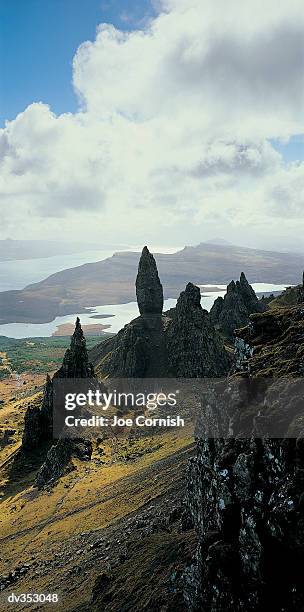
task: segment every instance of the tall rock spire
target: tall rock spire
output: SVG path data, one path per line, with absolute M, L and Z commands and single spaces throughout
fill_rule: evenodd
M 75 330 L 71 338 L 70 348 L 66 351 L 61 368 L 59 370 L 54 376 L 54 378 L 89 378 L 94 377 L 94 371 L 93 366 L 89 363 L 86 342 L 81 325 L 79 317 L 77 317 L 75 325 Z
M 65 353 L 61 367 L 54 375 L 52 379 L 47 375 L 43 398 L 41 407 L 28 408 L 25 417 L 25 425 L 22 444 L 22 449 L 32 449 L 39 446 L 42 441 L 50 441 L 53 437 L 53 407 L 54 395 L 53 380 L 63 378 L 95 378 L 93 365 L 89 362 L 85 339 L 78 316 L 75 325 L 75 330 L 71 338 L 70 348 Z
M 139 311 L 141 315 L 150 314 L 161 314 L 163 309 L 163 289 L 159 277 L 155 259 L 146 246 L 143 249 L 139 264 L 136 282 L 136 294 Z

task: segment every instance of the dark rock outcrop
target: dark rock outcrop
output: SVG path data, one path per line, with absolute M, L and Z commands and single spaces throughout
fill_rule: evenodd
M 297 612 L 304 609 L 303 563 L 304 559 L 304 524 L 303 501 L 304 496 L 303 407 L 303 361 L 304 317 L 303 308 L 296 307 L 252 315 L 250 324 L 237 332 L 236 360 L 243 365 L 228 379 L 225 391 L 213 405 L 211 400 L 202 407 L 196 455 L 189 464 L 186 497 L 190 518 L 194 524 L 199 538 L 196 556 L 184 575 L 186 609 L 193 611 L 205 610 L 209 612 L 244 610 L 249 611 Z M 210 437 L 211 428 L 215 436 Z
M 139 311 L 141 315 L 150 314 L 162 314 L 163 306 L 163 289 L 159 277 L 155 259 L 146 246 L 143 249 L 139 263 L 138 272 L 136 280 L 136 294 Z
M 43 399 L 41 408 L 40 423 L 40 427 L 41 437 L 46 440 L 52 439 L 53 433 L 53 384 L 49 374 L 47 374 L 46 381 L 44 388 Z
M 174 376 L 187 378 L 198 377 L 217 377 L 225 374 L 229 368 L 229 358 L 223 347 L 222 341 L 213 326 L 208 312 L 202 308 L 200 289 L 191 283 L 189 283 L 178 299 L 172 322 L 168 327 L 167 336 L 167 346 L 169 367 L 171 372 Z
M 94 378 L 94 369 L 92 365 L 89 361 L 84 334 L 81 326 L 79 317 L 76 318 L 75 330 L 72 336 L 70 345 L 65 354 L 61 368 L 55 373 L 54 378 Z
M 140 378 L 146 375 L 149 367 L 149 357 L 150 353 L 149 342 L 153 325 L 155 325 L 156 331 L 162 325 L 160 317 L 154 317 L 150 320 L 139 317 L 119 331 L 115 337 L 96 347 L 91 351 L 91 355 L 96 367 L 96 372 L 102 376 L 107 376 L 121 378 L 129 378 L 131 377 Z
M 25 450 L 29 450 L 34 449 L 38 447 L 41 441 L 41 411 L 40 407 L 36 406 L 31 408 L 28 408 L 25 414 L 24 425 L 24 431 L 22 441 L 22 448 Z
M 304 376 L 304 309 L 300 305 L 287 308 L 273 308 L 263 313 L 258 313 L 251 315 L 249 325 L 236 331 L 236 342 L 240 347 L 242 343 L 251 347 L 251 357 L 248 361 L 252 376 L 273 377 L 289 376 L 296 377 Z
M 94 369 L 88 358 L 85 338 L 81 326 L 79 318 L 77 317 L 74 333 L 71 338 L 71 343 L 64 356 L 62 366 L 54 375 L 52 379 L 47 375 L 42 402 L 41 406 L 29 407 L 25 415 L 24 431 L 22 442 L 22 451 L 28 453 L 40 448 L 44 444 L 49 445 L 54 441 L 47 453 L 46 458 L 39 471 L 36 478 L 36 485 L 40 488 L 50 482 L 54 483 L 64 472 L 72 456 L 76 456 L 84 461 L 90 459 L 92 452 L 92 446 L 91 442 L 81 439 L 70 440 L 65 438 L 54 440 L 53 431 L 54 387 L 54 383 L 60 379 L 89 379 L 95 381 Z
M 295 286 L 287 287 L 286 290 L 272 301 L 272 307 L 280 306 L 285 307 L 292 306 L 300 304 L 304 302 L 304 274 L 303 272 L 302 284 L 297 285 Z
M 85 338 L 81 326 L 79 318 L 77 317 L 74 333 L 71 338 L 70 348 L 68 348 L 64 356 L 62 366 L 54 375 L 52 379 L 47 375 L 41 407 L 28 408 L 25 416 L 24 435 L 23 433 L 22 446 L 23 450 L 31 450 L 38 447 L 41 443 L 53 440 L 53 398 L 54 388 L 53 381 L 60 378 L 94 378 L 94 369 L 92 365 L 89 361 Z
M 137 293 L 141 315 L 123 328 L 117 335 L 94 348 L 90 354 L 97 372 L 101 378 L 107 376 L 119 378 L 147 378 L 220 376 L 226 374 L 229 368 L 229 360 L 221 338 L 212 325 L 208 312 L 202 309 L 200 302 L 201 298 L 199 288 L 189 283 L 178 299 L 177 307 L 161 315 L 163 296 L 154 259 L 145 247 L 139 263 L 139 272 L 137 278 Z M 145 269 L 148 276 L 146 282 L 143 277 Z M 154 307 L 151 301 L 152 297 L 156 302 Z
M 85 440 L 78 440 L 60 439 L 56 444 L 52 445 L 48 453 L 45 461 L 38 472 L 36 478 L 36 484 L 38 488 L 42 488 L 46 485 L 55 483 L 64 473 L 72 457 L 75 456 L 80 459 L 87 461 L 91 459 L 92 451 L 92 442 Z
M 271 610 L 275 612 L 303 610 L 304 601 L 302 568 L 304 557 L 304 524 L 301 507 L 301 497 L 303 493 L 303 481 L 299 484 L 300 471 L 296 469 L 295 463 L 300 454 L 294 452 L 294 459 L 288 444 L 283 445 L 277 440 L 257 439 L 249 440 L 207 440 L 199 442 L 196 456 L 189 468 L 187 494 L 191 515 L 196 527 L 199 539 L 196 562 L 187 573 L 185 592 L 189 610 L 207 610 L 211 612 L 243 610 L 254 611 Z
M 44 387 L 43 398 L 41 406 L 31 406 L 26 410 L 24 425 L 24 431 L 22 441 L 22 449 L 26 451 L 30 451 L 40 446 L 40 444 L 52 440 L 53 436 L 53 384 L 51 378 L 47 374 L 46 382 Z
M 71 458 L 72 452 L 72 442 L 67 439 L 60 439 L 56 444 L 52 445 L 47 454 L 46 459 L 39 470 L 36 477 L 36 485 L 41 488 L 48 484 L 52 483 L 62 476 Z
M 227 292 L 224 298 L 218 297 L 215 301 L 210 313 L 211 321 L 220 332 L 229 339 L 233 339 L 234 329 L 248 324 L 250 314 L 263 311 L 266 305 L 259 301 L 254 291 L 248 282 L 243 272 L 239 281 L 232 281 L 227 287 Z

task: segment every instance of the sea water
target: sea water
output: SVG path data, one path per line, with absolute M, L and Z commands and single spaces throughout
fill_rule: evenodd
M 79 314 L 82 324 L 95 324 L 99 323 L 109 326 L 106 331 L 113 333 L 117 333 L 121 328 L 139 315 L 137 304 L 136 302 L 130 302 L 125 304 L 105 305 L 94 307 L 81 314 L 76 313 L 69 315 L 57 317 L 50 323 L 37 324 L 27 323 L 12 323 L 0 325 L 0 335 L 15 338 L 40 337 L 49 337 L 55 332 L 58 326 L 67 323 L 74 323 Z M 202 307 L 209 311 L 217 297 L 224 296 L 226 289 L 226 285 L 200 285 L 202 297 L 201 301 Z M 282 292 L 286 287 L 286 285 L 259 283 L 253 283 L 252 287 L 259 296 L 273 292 L 278 293 Z M 176 299 L 167 299 L 164 303 L 164 311 L 168 310 L 176 305 Z M 94 315 L 113 315 L 100 319 L 94 319 Z M 216 286 L 216 291 L 207 291 L 211 288 Z

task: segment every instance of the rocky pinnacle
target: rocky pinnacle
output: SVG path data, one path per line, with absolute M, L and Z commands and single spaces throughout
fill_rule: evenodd
M 136 282 L 136 294 L 139 311 L 141 315 L 150 314 L 161 314 L 163 309 L 163 289 L 159 277 L 155 259 L 146 246 L 143 249 L 139 264 Z
M 94 371 L 92 365 L 89 363 L 85 337 L 84 336 L 79 317 L 77 317 L 75 325 L 75 330 L 71 338 L 70 348 L 66 351 L 61 368 L 55 375 L 54 378 L 90 378 L 94 377 Z
M 50 441 L 53 437 L 53 384 L 54 380 L 62 378 L 87 378 L 92 379 L 95 377 L 93 365 L 89 362 L 85 337 L 81 325 L 80 320 L 77 316 L 75 330 L 71 338 L 70 346 L 65 353 L 61 367 L 54 375 L 52 380 L 48 374 L 47 376 L 42 403 L 41 407 L 28 407 L 25 417 L 25 424 L 22 445 L 22 449 L 32 449 L 39 446 L 42 441 Z

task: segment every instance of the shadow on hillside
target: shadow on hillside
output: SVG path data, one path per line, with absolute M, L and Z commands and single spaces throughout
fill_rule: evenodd
M 11 496 L 17 494 L 29 486 L 34 485 L 37 472 L 44 462 L 48 451 L 52 443 L 51 442 L 41 445 L 39 449 L 26 452 L 20 448 L 6 468 L 5 474 L 3 474 L 3 483 L 1 487 L 2 501 Z

